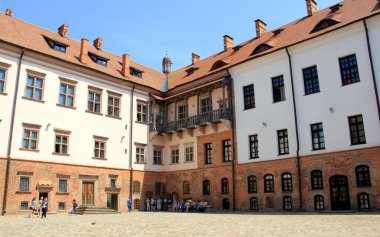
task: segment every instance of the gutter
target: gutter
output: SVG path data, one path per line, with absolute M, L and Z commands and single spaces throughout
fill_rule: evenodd
M 25 49 L 22 49 L 21 56 L 20 54 L 18 65 L 16 82 L 15 83 L 14 95 L 10 123 L 10 127 L 8 140 L 7 155 L 7 159 L 5 175 L 4 193 L 3 196 L 2 215 L 6 215 L 6 207 L 7 201 L 10 171 L 11 152 L 12 146 L 13 135 L 14 129 L 15 115 L 17 102 L 18 94 L 19 83 L 20 79 L 21 69 L 22 60 L 26 51 Z
M 372 53 L 371 46 L 370 42 L 368 29 L 366 19 L 363 19 L 364 29 L 365 27 L 366 40 L 367 44 L 368 52 L 370 63 L 372 76 L 375 93 L 377 106 L 377 110 L 379 118 L 379 123 L 380 121 L 380 108 L 379 93 L 377 87 L 376 77 L 374 69 L 373 58 Z
M 293 70 L 292 63 L 292 59 L 288 49 L 288 47 L 285 48 L 288 58 L 290 75 L 292 92 L 293 108 L 294 117 L 295 121 L 296 139 L 297 148 L 296 153 L 297 164 L 298 182 L 299 196 L 300 205 L 299 207 L 301 211 L 303 207 L 303 206 L 302 183 L 301 178 L 300 155 L 299 154 L 300 147 L 299 142 L 299 138 L 297 114 L 296 102 L 295 98 L 294 81 Z
M 130 114 L 129 127 L 130 125 L 129 132 L 129 161 L 130 179 L 130 184 L 129 195 L 132 199 L 133 174 L 132 159 L 132 143 L 133 125 L 133 108 L 134 96 L 134 92 L 136 85 L 137 84 L 134 84 L 131 92 L 130 109 Z

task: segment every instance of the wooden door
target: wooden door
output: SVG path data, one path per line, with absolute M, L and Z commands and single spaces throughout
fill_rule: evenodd
M 83 205 L 94 205 L 94 182 L 83 182 L 82 187 L 82 199 Z

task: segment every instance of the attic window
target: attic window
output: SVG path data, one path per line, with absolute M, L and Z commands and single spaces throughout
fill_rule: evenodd
M 92 53 L 89 53 L 90 58 L 96 63 L 103 66 L 107 66 L 107 64 L 109 60 L 109 59 L 96 55 Z
M 54 50 L 62 53 L 66 53 L 66 48 L 67 50 L 68 45 L 58 42 L 45 36 L 43 36 L 46 41 L 50 47 Z
M 258 54 L 271 48 L 272 48 L 270 45 L 266 44 L 262 44 L 258 46 L 254 49 L 254 50 L 251 55 L 253 55 Z
M 217 60 L 219 61 L 215 62 L 210 70 L 211 71 L 215 70 L 216 69 L 220 68 L 228 64 L 221 60 Z
M 274 36 L 276 36 L 280 34 L 284 29 L 281 28 L 273 31 Z
M 234 47 L 233 46 L 233 51 L 236 52 L 242 48 L 244 46 L 238 45 Z
M 343 4 L 337 3 L 339 4 L 336 4 L 330 7 L 331 13 L 334 13 L 338 11 L 342 5 Z
M 197 67 L 193 67 L 185 70 L 187 72 L 187 76 L 191 75 L 192 74 L 197 70 L 200 68 Z
M 338 21 L 331 19 L 324 19 L 320 21 L 314 28 L 310 33 L 314 33 L 322 30 L 339 23 Z
M 142 78 L 143 71 L 137 69 L 132 67 L 130 67 L 130 72 L 131 76 L 135 76 L 141 78 Z

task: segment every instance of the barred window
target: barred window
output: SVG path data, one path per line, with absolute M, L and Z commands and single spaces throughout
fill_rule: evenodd
M 365 165 L 360 165 L 355 168 L 356 177 L 357 183 L 357 187 L 370 187 L 371 185 L 371 181 L 370 176 L 369 167 Z
M 273 193 L 274 191 L 274 180 L 273 175 L 269 174 L 266 174 L 264 177 L 264 192 L 267 193 Z
M 357 62 L 356 54 L 355 54 L 340 58 L 339 59 L 340 69 L 341 73 L 342 85 L 348 85 L 360 81 L 359 72 Z
M 244 103 L 244 109 L 246 110 L 250 109 L 255 108 L 255 101 L 254 84 L 243 87 Z
M 352 145 L 365 144 L 366 142 L 365 132 L 364 127 L 363 119 L 362 115 L 358 115 L 356 116 L 352 116 L 348 118 L 349 122 L 350 132 L 351 139 L 351 143 Z
M 369 195 L 366 193 L 359 193 L 357 198 L 358 200 L 358 209 L 362 210 L 365 209 L 370 209 L 370 204 Z
M 325 210 L 324 199 L 325 198 L 321 195 L 318 195 L 314 196 L 314 206 L 315 210 Z
M 134 181 L 133 184 L 133 192 L 135 192 L 139 193 L 140 191 L 140 182 L 136 181 Z
M 288 133 L 287 129 L 283 129 L 285 130 L 279 130 L 277 131 L 278 139 L 278 147 L 279 155 L 289 154 L 289 148 L 288 137 Z
M 257 193 L 257 180 L 256 176 L 252 175 L 250 176 L 248 176 L 248 193 Z
M 304 85 L 305 91 L 305 95 L 307 95 L 315 93 L 320 92 L 320 89 L 318 75 L 317 66 L 313 66 L 308 68 L 303 69 Z
M 285 192 L 289 192 L 293 191 L 292 179 L 292 175 L 289 173 L 284 173 L 281 175 L 282 181 L 282 191 Z
M 257 135 L 253 135 L 249 136 L 250 148 L 250 159 L 254 159 L 259 158 L 258 141 L 258 135 L 256 134 Z
M 312 171 L 311 172 L 311 186 L 313 190 L 322 189 L 323 189 L 323 178 L 322 171 L 320 170 L 314 170 Z
M 59 181 L 59 187 L 58 191 L 61 193 L 67 193 L 67 180 L 61 179 Z
M 65 211 L 66 207 L 65 209 L 65 203 L 63 202 L 58 202 L 58 210 L 61 211 Z
M 190 194 L 190 182 L 186 181 L 184 181 L 183 184 L 183 194 Z
M 30 178 L 26 177 L 21 177 L 19 181 L 19 191 L 29 191 L 29 184 Z
M 285 196 L 283 199 L 283 209 L 286 210 L 292 210 L 292 200 L 290 196 Z
M 282 74 L 281 76 L 273 77 L 272 80 L 273 97 L 273 101 L 274 103 L 282 101 L 285 101 L 285 92 L 284 79 Z
M 135 210 L 139 210 L 140 208 L 140 199 L 134 199 L 133 204 L 134 204 L 133 207 Z
M 28 210 L 29 206 L 28 208 L 29 204 L 27 201 L 22 201 L 20 204 L 20 210 L 24 211 Z

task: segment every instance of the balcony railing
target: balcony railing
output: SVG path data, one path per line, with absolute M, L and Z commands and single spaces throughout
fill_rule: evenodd
M 171 122 L 160 124 L 159 122 L 155 127 L 152 123 L 150 126 L 150 131 L 155 131 L 161 133 L 166 133 L 171 132 L 180 131 L 187 128 L 195 128 L 196 126 L 203 125 L 207 125 L 207 123 L 214 122 L 219 122 L 222 120 L 231 120 L 231 112 L 229 109 L 223 110 L 224 109 L 220 109 L 197 115 L 189 117 L 179 120 Z

